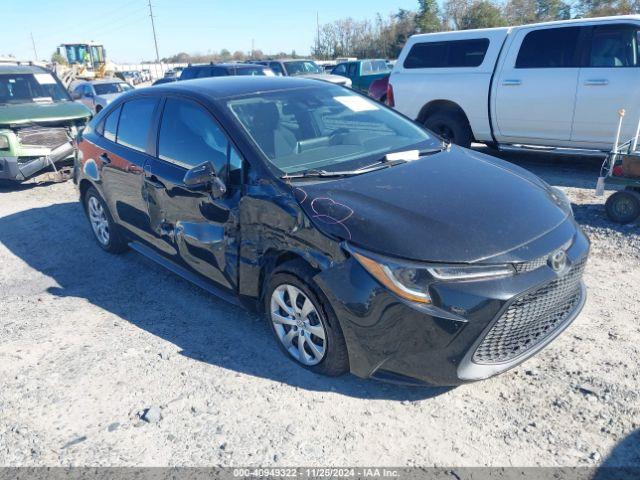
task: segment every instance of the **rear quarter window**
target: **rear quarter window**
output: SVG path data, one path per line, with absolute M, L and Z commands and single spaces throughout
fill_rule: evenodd
M 403 66 L 407 69 L 430 68 L 452 68 L 477 67 L 481 65 L 484 59 L 490 43 L 489 39 L 485 38 L 478 39 L 457 40 L 434 42 L 423 42 L 414 44 L 411 48 L 404 62 Z

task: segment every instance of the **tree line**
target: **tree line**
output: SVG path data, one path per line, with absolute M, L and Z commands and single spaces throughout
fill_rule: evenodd
M 397 58 L 408 37 L 416 33 L 429 33 L 442 31 L 511 26 L 565 19 L 640 13 L 640 0 L 579 0 L 569 3 L 563 0 L 508 0 L 504 3 L 498 3 L 494 0 L 446 0 L 441 8 L 436 0 L 419 0 L 416 10 L 401 9 L 386 16 L 378 15 L 372 20 L 356 20 L 348 18 L 325 24 L 319 27 L 316 40 L 311 50 L 314 57 L 320 59 L 334 59 L 338 57 L 377 58 Z

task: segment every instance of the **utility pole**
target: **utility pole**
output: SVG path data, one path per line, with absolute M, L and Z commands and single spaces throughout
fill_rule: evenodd
M 252 61 L 253 59 L 254 61 L 255 49 L 255 39 L 252 38 L 252 43 L 250 56 Z
M 33 59 L 36 61 L 38 61 L 38 56 L 37 52 L 34 38 L 32 32 L 30 32 L 31 36 L 31 38 L 34 54 L 35 58 Z
M 162 65 L 160 63 L 158 47 L 157 40 L 156 32 L 155 28 L 154 19 L 152 8 L 151 0 L 148 0 L 148 4 L 150 15 L 153 34 L 155 47 L 156 56 L 156 60 L 157 64 L 160 64 L 161 75 L 162 73 L 163 75 L 162 69 Z
M 316 20 L 317 28 L 316 47 L 316 56 L 319 57 L 320 55 L 320 32 L 319 17 L 319 13 L 317 10 Z

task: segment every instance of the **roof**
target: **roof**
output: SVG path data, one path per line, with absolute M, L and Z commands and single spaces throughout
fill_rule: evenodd
M 42 67 L 34 65 L 18 65 L 4 64 L 0 64 L 0 74 L 17 74 L 40 73 L 52 73 Z
M 136 90 L 136 92 L 173 92 L 177 93 L 186 92 L 191 92 L 205 96 L 215 101 L 220 99 L 287 89 L 302 88 L 313 88 L 332 87 L 331 83 L 316 80 L 290 77 L 250 76 L 227 76 L 223 77 L 214 77 L 174 82 Z
M 201 68 L 212 67 L 233 68 L 254 68 L 257 66 L 264 66 L 252 63 L 210 63 L 208 64 L 196 64 L 188 66 L 187 68 Z
M 516 26 L 466 30 L 452 30 L 452 31 L 417 34 L 410 37 L 411 39 L 431 38 L 435 36 L 474 36 L 484 32 L 511 32 L 509 31 L 525 28 L 534 28 L 550 26 L 559 26 L 575 24 L 588 24 L 608 22 L 616 22 L 632 20 L 640 21 L 640 15 L 620 15 L 616 16 L 571 19 L 520 25 Z
M 105 78 L 93 80 L 82 80 L 78 82 L 74 82 L 72 83 L 79 84 L 84 84 L 85 83 L 93 85 L 103 84 L 122 83 L 127 83 L 122 80 L 122 79 L 115 77 L 111 77 L 109 78 Z

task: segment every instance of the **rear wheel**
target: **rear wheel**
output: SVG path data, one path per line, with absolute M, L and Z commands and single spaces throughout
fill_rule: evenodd
M 111 253 L 120 253 L 126 250 L 127 246 L 126 241 L 115 223 L 104 201 L 95 188 L 91 187 L 86 192 L 84 196 L 84 207 L 96 240 L 102 249 Z
M 461 113 L 444 111 L 437 112 L 427 118 L 424 123 L 425 127 L 447 140 L 463 147 L 469 148 L 471 144 L 473 135 L 469 125 L 467 121 Z
M 640 217 L 640 193 L 632 190 L 624 190 L 616 192 L 609 197 L 605 205 L 606 211 L 608 216 L 612 221 L 623 224 L 629 223 Z
M 317 373 L 332 376 L 338 376 L 348 372 L 349 368 L 346 345 L 341 329 L 333 313 L 319 299 L 313 281 L 297 268 L 292 268 L 292 274 L 282 271 L 274 273 L 269 281 L 265 297 L 265 309 L 267 318 L 280 347 L 288 357 L 304 367 Z

